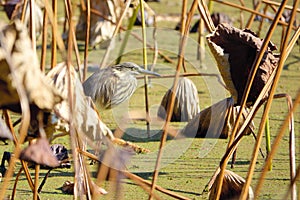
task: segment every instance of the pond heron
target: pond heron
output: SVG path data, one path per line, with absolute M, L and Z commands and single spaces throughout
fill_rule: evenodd
M 151 75 L 160 76 L 159 74 L 151 71 L 146 70 L 142 68 L 136 64 L 131 62 L 127 62 L 119 64 L 113 66 L 98 70 L 89 77 L 83 84 L 85 95 L 91 97 L 97 106 L 99 106 L 102 108 L 108 109 L 117 105 L 118 105 L 131 97 L 137 87 L 137 82 L 136 75 L 141 74 L 147 74 Z

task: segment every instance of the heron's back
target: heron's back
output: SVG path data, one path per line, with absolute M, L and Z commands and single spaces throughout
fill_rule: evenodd
M 137 82 L 135 77 L 131 75 L 127 75 L 123 74 L 122 75 L 114 73 L 111 68 L 106 68 L 98 71 L 91 75 L 83 84 L 84 91 L 86 96 L 90 96 L 95 103 L 99 106 L 106 109 L 110 108 L 111 106 L 115 106 L 130 98 L 137 86 Z

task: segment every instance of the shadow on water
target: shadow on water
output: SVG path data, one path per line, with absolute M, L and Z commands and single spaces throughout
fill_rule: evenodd
M 140 129 L 136 128 L 127 128 L 122 137 L 122 139 L 129 141 L 136 142 L 149 142 L 160 141 L 163 131 L 161 130 L 151 130 L 149 136 L 149 138 L 145 130 Z M 170 140 L 174 138 L 170 136 L 167 136 L 167 140 Z

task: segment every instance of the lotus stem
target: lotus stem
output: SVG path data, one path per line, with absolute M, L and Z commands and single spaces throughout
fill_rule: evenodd
M 33 199 L 36 200 L 38 200 L 38 186 L 39 172 L 40 166 L 41 165 L 37 164 L 35 166 L 35 176 L 34 191 L 34 195 Z
M 269 118 L 267 117 L 265 125 L 265 130 L 266 144 L 266 148 L 267 156 L 271 150 L 271 140 L 270 136 L 271 137 L 270 133 Z M 273 170 L 272 169 L 272 163 L 269 168 L 269 171 Z
M 286 35 L 283 42 L 283 46 L 279 61 L 278 67 L 274 80 L 272 87 L 271 85 L 270 95 L 267 102 L 264 113 L 263 114 L 258 133 L 258 139 L 257 144 L 253 152 L 253 156 L 252 157 L 250 166 L 247 177 L 246 182 L 244 185 L 243 190 L 241 197 L 242 199 L 246 199 L 248 190 L 253 176 L 254 168 L 257 158 L 258 147 L 259 147 L 261 139 L 262 133 L 262 127 L 266 120 L 266 118 L 271 107 L 271 105 L 276 88 L 284 65 L 286 52 L 285 51 L 288 45 L 288 39 L 290 35 L 292 29 L 292 25 L 295 18 L 296 13 L 296 9 L 298 6 L 299 0 L 295 0 L 297 1 L 294 1 L 294 8 L 291 15 Z M 288 1 L 283 1 L 276 15 L 275 20 L 276 21 L 278 21 L 282 14 L 283 10 L 284 7 L 287 2 Z M 296 199 L 296 185 L 293 185 L 292 199 Z M 295 172 L 295 169 L 291 170 Z
M 42 43 L 41 58 L 41 71 L 44 72 L 45 72 L 46 53 L 47 51 L 47 38 L 48 22 L 48 15 L 46 10 L 44 10 L 43 23 L 42 39 Z
M 113 24 L 117 24 L 116 23 L 112 21 L 112 20 L 108 18 L 100 12 L 94 9 L 91 9 L 91 13 L 92 13 L 99 16 L 104 18 L 105 20 L 109 21 Z M 174 65 L 174 61 L 170 58 L 160 51 L 158 49 L 158 54 L 166 61 L 170 63 L 173 63 Z M 142 38 L 137 34 L 133 32 L 131 32 L 129 33 L 139 41 L 142 42 Z M 155 51 L 155 47 L 154 47 L 148 43 L 147 42 L 147 47 L 151 50 Z M 127 29 L 122 26 L 120 26 L 120 29 L 126 31 Z
M 30 36 L 32 44 L 34 54 L 36 54 L 36 36 L 35 19 L 35 2 L 34 0 L 30 0 Z
M 89 45 L 90 33 L 90 29 L 91 13 L 91 5 L 90 0 L 86 0 L 86 17 L 87 15 L 86 22 L 87 25 L 86 30 L 86 36 L 85 43 L 84 60 L 84 66 L 83 75 L 81 80 L 83 81 L 85 80 L 87 76 L 88 60 L 88 51 Z
M 11 78 L 15 81 L 15 84 L 16 90 L 19 96 L 22 113 L 22 122 L 20 126 L 20 128 L 19 141 L 17 141 L 15 146 L 14 153 L 15 156 L 12 157 L 7 171 L 6 173 L 4 182 L 1 189 L 0 195 L 0 199 L 4 199 L 5 192 L 8 185 L 8 183 L 13 174 L 14 167 L 16 159 L 17 158 L 19 157 L 21 150 L 21 145 L 24 141 L 27 134 L 28 129 L 30 122 L 30 116 L 29 101 L 22 83 L 20 81 L 17 77 L 16 73 L 13 67 L 12 66 L 12 62 L 10 57 L 9 59 L 7 59 L 8 64 L 10 67 L 11 74 Z
M 265 179 L 266 174 L 273 158 L 279 146 L 281 140 L 283 136 L 285 131 L 289 125 L 290 123 L 290 118 L 291 114 L 295 112 L 297 108 L 300 103 L 300 90 L 299 90 L 297 95 L 293 104 L 294 104 L 293 108 L 290 110 L 283 123 L 279 131 L 279 132 L 274 140 L 271 151 L 270 152 L 267 158 L 265 163 L 261 174 L 259 178 L 258 183 L 255 189 L 254 195 L 256 196 L 254 197 L 258 197 L 258 195 Z
M 132 15 L 129 21 L 129 23 L 127 27 L 127 32 L 126 30 L 125 36 L 119 51 L 118 57 L 115 64 L 119 64 L 120 63 L 125 49 L 130 35 L 132 29 L 136 20 L 137 15 L 139 10 L 139 6 L 137 6 L 134 10 Z
M 146 32 L 145 18 L 144 9 L 144 1 L 142 0 L 139 1 L 141 16 L 142 27 L 143 43 L 143 61 L 144 69 L 148 70 L 147 69 L 148 64 L 147 63 L 147 46 L 146 41 L 147 43 Z M 150 125 L 149 107 L 148 90 L 148 77 L 146 74 L 144 77 L 144 82 L 145 100 L 146 120 L 147 131 L 148 139 L 150 136 Z
M 250 92 L 254 78 L 265 51 L 267 47 L 277 25 L 283 11 L 284 5 L 288 2 L 286 1 L 287 0 L 283 1 L 279 10 L 275 18 L 268 31 L 260 50 L 256 57 L 251 69 L 248 80 L 247 79 L 246 87 L 244 91 L 241 103 L 241 108 L 236 120 L 228 145 L 228 147 L 231 145 L 234 140 L 238 127 L 239 122 L 241 118 L 242 112 L 246 104 L 246 101 Z M 217 193 L 218 193 L 217 198 L 217 200 L 218 200 L 221 193 L 222 184 L 223 184 L 224 173 L 227 163 L 228 162 L 224 162 L 221 166 L 221 168 L 219 182 Z M 258 133 L 256 144 L 257 145 L 254 152 L 253 153 L 253 158 L 256 159 L 258 150 L 257 146 L 259 146 L 261 141 L 261 130 L 262 132 L 261 128 Z M 250 185 L 247 178 L 245 185 L 244 186 L 245 190 L 242 194 L 244 199 L 245 199 Z M 251 166 L 250 171 L 249 169 L 250 173 L 252 171 L 254 166 Z M 263 118 L 261 122 L 265 123 Z
M 17 184 L 20 176 L 23 169 L 22 166 L 16 176 L 15 181 L 12 192 L 11 200 L 14 200 L 15 198 Z
M 55 67 L 57 63 L 57 55 L 56 57 L 57 51 L 56 52 L 57 46 L 57 40 L 56 42 L 57 34 L 57 0 L 52 0 L 53 19 L 52 30 L 52 34 L 51 57 L 51 69 Z
M 246 28 L 250 29 L 250 27 L 251 27 L 256 15 L 253 13 L 252 12 L 250 17 L 251 18 L 249 18 L 247 23 L 245 27 Z M 258 1 L 257 5 L 255 7 L 255 11 L 258 12 L 259 12 L 260 7 L 261 5 L 261 1 Z M 261 24 L 263 21 L 265 20 L 261 20 Z M 264 13 L 265 15 L 265 12 Z
M 187 4 L 187 0 L 183 0 L 182 5 L 181 17 L 180 28 L 180 33 L 181 37 L 184 37 L 185 25 L 187 24 L 185 24 L 187 16 L 186 17 Z M 183 63 L 182 64 L 184 72 L 186 72 L 186 69 L 184 64 L 184 60 L 182 60 Z M 180 49 L 183 47 L 179 46 L 179 50 Z M 180 43 L 179 45 L 181 45 Z
M 228 1 L 218 0 L 212 0 L 214 1 L 218 3 L 219 3 L 235 8 L 241 9 L 248 12 L 253 13 L 256 15 L 260 16 L 266 19 L 268 19 L 272 21 L 274 20 L 273 18 L 264 14 L 262 14 L 262 13 L 246 7 L 232 3 Z M 282 25 L 286 26 L 289 24 L 285 22 L 280 20 L 278 23 Z M 293 29 L 295 29 L 298 27 L 293 26 Z
M 20 19 L 22 23 L 24 23 L 26 10 L 28 2 L 28 0 L 24 0 L 23 5 L 21 17 L 21 19 Z
M 104 55 L 102 60 L 100 64 L 100 68 L 102 68 L 107 65 L 107 62 L 111 48 L 112 48 L 111 45 L 114 38 L 117 34 L 118 33 L 121 26 L 123 20 L 128 9 L 130 4 L 131 4 L 131 0 L 127 0 L 129 1 L 126 1 L 125 7 L 121 15 L 116 24 L 116 26 L 111 38 L 110 43 L 107 48 Z
M 161 137 L 159 149 L 154 171 L 152 181 L 151 191 L 149 196 L 149 200 L 151 200 L 153 195 L 158 175 L 160 163 L 162 156 L 162 150 L 165 145 L 166 140 L 168 131 L 168 128 L 173 111 L 175 98 L 175 93 L 173 92 L 172 91 L 170 103 L 168 104 L 166 120 L 163 128 L 163 132 Z M 180 43 L 181 41 L 181 47 L 179 50 L 178 61 L 177 63 L 175 76 L 173 84 L 173 91 L 176 91 L 176 87 L 177 88 L 180 71 L 181 66 L 184 55 L 185 46 L 191 22 L 192 17 L 194 14 L 196 9 L 199 4 L 199 1 L 195 0 L 194 0 L 192 4 L 189 12 L 187 17 L 185 30 L 184 35 L 186 37 L 182 37 Z
M 211 0 L 209 0 L 208 7 L 209 12 L 212 13 L 214 8 L 214 2 Z

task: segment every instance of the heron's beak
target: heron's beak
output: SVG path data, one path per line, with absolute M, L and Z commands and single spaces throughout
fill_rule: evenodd
M 139 73 L 148 75 L 152 75 L 160 77 L 161 75 L 155 72 L 154 72 L 140 68 L 138 71 Z

